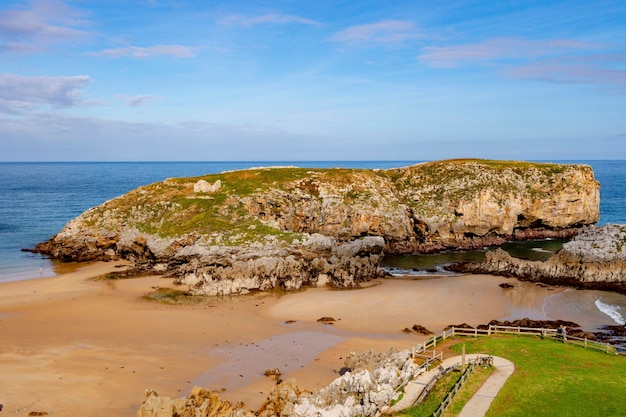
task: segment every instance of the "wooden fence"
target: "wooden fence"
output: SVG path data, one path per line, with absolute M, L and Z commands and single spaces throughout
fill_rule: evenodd
M 471 336 L 475 337 L 502 334 L 525 335 L 536 335 L 543 338 L 555 340 L 566 343 L 585 348 L 589 348 L 607 353 L 613 353 L 618 354 L 617 350 L 609 344 L 587 339 L 588 338 L 580 338 L 567 335 L 563 336 L 557 333 L 556 329 L 535 328 L 491 325 L 486 329 L 470 328 L 461 328 L 453 327 L 444 331 L 439 335 L 433 336 L 426 341 L 413 348 L 413 356 L 430 348 L 434 348 L 439 344 L 451 337 L 458 336 Z
M 488 336 L 500 334 L 527 335 L 535 335 L 545 339 L 549 339 L 582 347 L 593 349 L 607 353 L 619 354 L 617 350 L 609 344 L 576 337 L 558 334 L 556 329 L 536 328 L 490 325 L 487 329 L 451 327 L 440 334 L 432 336 L 426 341 L 412 348 L 412 358 L 425 358 L 425 363 L 420 366 L 421 370 L 426 370 L 434 360 L 442 360 L 443 352 L 436 354 L 435 347 L 449 338 L 457 336 L 467 336 L 471 337 Z M 467 380 L 477 365 L 485 363 L 485 358 L 492 358 L 488 356 L 476 358 L 472 361 L 468 361 L 468 365 L 459 380 L 446 396 L 438 408 L 431 416 L 438 417 L 442 415 L 448 407 L 461 387 Z M 424 389 L 414 404 L 421 402 L 445 372 L 450 370 L 445 370 L 432 379 Z M 431 348 L 432 354 L 426 354 Z
M 473 360 L 468 361 L 468 366 L 464 369 L 460 378 L 450 390 L 437 409 L 433 412 L 432 417 L 440 417 L 448 408 L 461 388 L 467 381 L 475 369 L 479 365 L 492 365 L 493 361 L 492 357 L 485 356 L 476 358 Z

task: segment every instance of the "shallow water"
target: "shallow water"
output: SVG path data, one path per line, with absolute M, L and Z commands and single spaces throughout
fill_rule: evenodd
M 242 345 L 228 346 L 217 348 L 210 351 L 210 355 L 225 360 L 221 364 L 214 366 L 193 381 L 191 386 L 196 385 L 215 390 L 223 389 L 234 390 L 248 385 L 263 378 L 265 370 L 277 368 L 284 374 L 293 372 L 310 364 L 322 352 L 344 341 L 344 337 L 320 332 L 308 331 L 299 331 L 292 333 L 274 336 L 263 340 Z
M 458 275 L 453 272 L 446 271 L 445 267 L 454 263 L 465 262 L 479 262 L 483 260 L 487 250 L 492 249 L 487 247 L 480 250 L 411 255 L 398 255 L 386 256 L 383 260 L 382 264 L 385 271 L 393 276 L 418 275 Z M 518 241 L 506 243 L 500 247 L 507 251 L 511 256 L 536 261 L 544 261 L 561 249 L 565 240 L 559 239 L 551 239 L 548 240 Z
M 599 330 L 602 326 L 609 325 L 624 325 L 623 321 L 626 316 L 626 295 L 616 293 L 607 291 L 566 289 L 565 291 L 552 295 L 545 300 L 543 311 L 547 316 L 553 319 L 560 319 L 573 321 L 579 324 L 585 330 L 592 331 Z

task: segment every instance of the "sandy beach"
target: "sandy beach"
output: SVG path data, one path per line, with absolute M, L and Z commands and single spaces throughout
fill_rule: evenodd
M 347 291 L 314 289 L 282 295 L 264 294 L 212 300 L 193 305 L 168 305 L 145 299 L 144 295 L 158 287 L 174 287 L 171 279 L 147 277 L 113 281 L 94 281 L 88 279 L 115 269 L 114 263 L 95 263 L 56 277 L 12 282 L 0 284 L 0 403 L 4 405 L 3 415 L 26 415 L 32 411 L 45 411 L 51 416 L 85 415 L 96 416 L 134 416 L 148 388 L 166 396 L 182 397 L 195 385 L 224 390 L 222 398 L 233 401 L 244 401 L 252 410 L 260 406 L 274 382 L 262 375 L 266 368 L 280 368 L 284 378 L 294 378 L 302 388 L 317 389 L 335 379 L 345 356 L 351 352 L 410 348 L 426 337 L 402 333 L 402 329 L 418 323 L 437 333 L 447 325 L 465 322 L 474 325 L 524 312 L 540 312 L 545 298 L 554 293 L 549 289 L 498 277 L 474 275 L 411 280 L 397 279 L 372 281 L 367 288 Z M 325 315 L 336 319 L 333 325 L 320 324 L 316 320 Z M 513 291 L 497 287 L 503 281 L 517 283 Z

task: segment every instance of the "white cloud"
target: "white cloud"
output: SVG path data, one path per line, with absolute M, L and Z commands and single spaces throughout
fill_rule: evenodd
M 43 104 L 58 107 L 68 107 L 87 104 L 83 96 L 82 88 L 91 83 L 90 77 L 84 75 L 61 77 L 30 77 L 8 74 L 0 74 L 0 110 L 4 109 L 7 112 L 19 112 L 36 107 Z
M 267 14 L 253 17 L 249 17 L 241 15 L 233 15 L 227 16 L 219 20 L 219 24 L 249 26 L 260 24 L 274 24 L 278 25 L 293 24 L 301 24 L 315 26 L 320 26 L 320 23 L 314 20 L 297 16 L 285 14 Z
M 90 24 L 85 18 L 82 12 L 69 6 L 66 2 L 58 0 L 37 0 L 30 2 L 29 7 L 25 7 L 0 11 L 0 53 L 7 52 L 27 53 L 41 51 L 51 45 L 88 37 L 90 33 L 78 28 Z
M 352 26 L 334 34 L 330 39 L 332 41 L 350 44 L 371 42 L 382 43 L 397 43 L 412 39 L 417 39 L 425 37 L 419 31 L 415 22 L 400 20 L 385 20 L 375 23 Z
M 340 137 L 330 137 L 298 134 L 262 125 L 233 125 L 203 122 L 191 122 L 175 124 L 130 122 L 70 116 L 65 114 L 40 112 L 25 118 L 0 115 L 0 136 L 2 140 L 1 161 L 169 161 L 248 160 L 252 161 L 301 160 L 304 154 L 308 160 L 371 160 L 375 159 L 420 160 L 471 157 L 506 159 L 608 159 L 625 157 L 624 135 L 610 136 L 569 135 L 565 137 L 530 138 L 520 137 L 477 140 L 451 139 L 444 137 L 378 140 L 356 146 L 353 140 Z M 521 138 L 526 145 L 520 148 Z
M 158 56 L 168 56 L 176 58 L 192 58 L 196 56 L 196 47 L 192 47 L 180 45 L 154 45 L 156 46 L 144 47 L 130 46 L 121 48 L 109 49 L 92 53 L 92 55 L 98 56 L 115 57 L 123 57 L 128 56 L 134 58 L 143 59 Z
M 278 157 L 295 160 L 303 154 L 326 153 L 330 149 L 342 149 L 344 158 L 355 152 L 352 144 L 338 144 L 333 140 L 282 131 L 266 126 L 233 125 L 202 122 L 171 124 L 151 122 L 147 123 L 130 122 L 70 116 L 65 114 L 40 112 L 24 118 L 4 117 L 0 114 L 0 137 L 7 139 L 2 142 L 4 152 L 0 154 L 0 160 L 7 161 L 34 160 L 128 160 L 132 161 L 151 160 L 274 160 Z

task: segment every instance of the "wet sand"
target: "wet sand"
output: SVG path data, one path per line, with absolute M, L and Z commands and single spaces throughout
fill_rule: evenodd
M 380 352 L 390 348 L 405 349 L 425 340 L 425 336 L 402 334 L 402 329 L 418 323 L 437 333 L 447 325 L 465 322 L 475 325 L 497 318 L 505 318 L 522 308 L 540 312 L 546 296 L 554 294 L 545 288 L 492 276 L 473 275 L 414 280 L 375 280 L 368 288 L 348 291 L 313 289 L 284 295 L 266 294 L 219 299 L 195 305 L 167 305 L 144 299 L 143 295 L 157 287 L 174 287 L 171 279 L 148 277 L 114 281 L 91 281 L 87 279 L 115 269 L 113 264 L 97 263 L 57 277 L 0 284 L 0 401 L 5 415 L 25 415 L 32 411 L 45 411 L 51 416 L 85 415 L 96 416 L 134 416 L 147 388 L 169 397 L 182 397 L 196 384 L 215 389 L 226 388 L 221 397 L 233 401 L 243 401 L 252 409 L 259 407 L 275 381 L 262 375 L 266 368 L 280 368 L 283 378 L 294 378 L 302 388 L 318 389 L 335 379 L 346 355 L 372 348 Z M 324 315 L 337 319 L 333 325 L 320 324 L 316 320 Z M 498 288 L 500 282 L 517 283 L 514 291 Z

